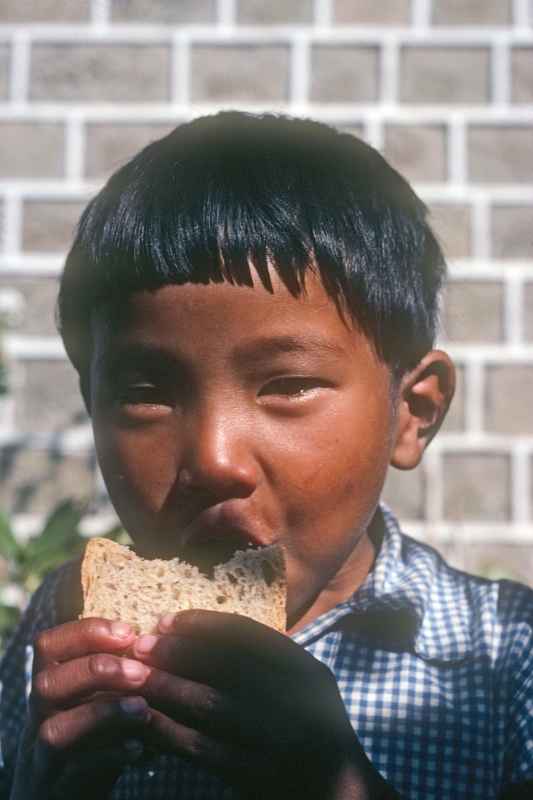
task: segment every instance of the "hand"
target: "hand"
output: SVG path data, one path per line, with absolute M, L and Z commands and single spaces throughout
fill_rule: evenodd
M 190 611 L 161 622 L 158 636 L 143 636 L 136 641 L 132 651 L 135 658 L 149 664 L 152 669 L 141 690 L 153 710 L 148 733 L 159 747 L 216 770 L 233 785 L 255 798 L 297 798 L 335 800 L 392 797 L 382 779 L 369 762 L 350 725 L 332 672 L 287 637 L 263 625 L 237 615 L 203 611 Z
M 64 798 L 106 797 L 123 768 L 143 752 L 139 737 L 147 724 L 150 714 L 146 700 L 139 696 L 138 690 L 149 671 L 143 664 L 121 657 L 136 638 L 134 632 L 123 624 L 93 618 L 63 624 L 40 634 L 35 643 L 34 667 L 29 717 L 23 732 L 11 800 L 54 800 Z

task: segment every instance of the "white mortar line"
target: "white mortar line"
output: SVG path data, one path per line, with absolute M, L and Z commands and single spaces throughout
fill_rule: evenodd
M 381 120 L 375 118 L 366 120 L 366 139 L 370 145 L 379 151 L 384 150 L 384 129 Z
M 10 88 L 10 102 L 24 105 L 28 102 L 29 86 L 30 60 L 30 43 L 27 35 L 23 29 L 14 35 L 12 42 L 11 61 Z
M 192 38 L 210 42 L 234 40 L 239 41 L 251 40 L 268 42 L 281 36 L 288 38 L 304 29 L 317 39 L 323 38 L 331 42 L 379 42 L 383 40 L 384 28 L 378 25 L 344 25 L 330 26 L 291 24 L 271 25 L 234 25 L 231 0 L 218 0 L 223 12 L 218 24 L 191 24 L 186 26 Z M 98 24 L 0 24 L 0 38 L 8 38 L 23 31 L 34 41 L 49 42 L 68 40 L 75 42 L 122 41 L 140 41 L 151 42 L 168 40 L 177 26 L 160 23 L 124 23 L 106 24 L 102 13 L 102 22 Z M 415 0 L 414 12 L 418 19 L 414 26 L 387 26 L 386 35 L 395 35 L 403 42 L 417 46 L 455 47 L 459 45 L 488 46 L 499 41 L 526 45 L 533 43 L 533 32 L 529 27 L 518 30 L 512 27 L 442 26 L 428 28 L 424 21 L 429 0 Z
M 190 42 L 188 36 L 178 32 L 174 37 L 173 41 L 171 67 L 171 102 L 182 105 L 188 105 L 190 101 Z
M 218 0 L 217 7 L 217 18 L 219 26 L 233 30 L 236 20 L 236 7 L 235 0 Z
M 4 218 L 3 222 L 4 228 L 3 249 L 6 254 L 19 253 L 21 248 L 22 234 L 22 217 L 23 213 L 22 204 L 22 199 L 20 195 L 14 193 L 6 196 L 4 200 Z
M 400 73 L 399 56 L 399 50 L 396 39 L 392 37 L 387 37 L 380 49 L 379 63 L 381 90 L 381 102 L 392 106 L 396 105 L 399 99 L 398 82 L 398 78 Z
M 289 101 L 291 105 L 303 104 L 308 103 L 310 75 L 310 59 L 311 57 L 308 37 L 303 33 L 296 37 L 291 48 L 290 57 Z
M 312 112 L 315 118 L 334 123 L 338 119 L 354 119 L 363 116 L 403 124 L 412 124 L 414 117 L 419 124 L 446 124 L 453 115 L 461 118 L 464 124 L 475 125 L 495 125 L 503 127 L 522 126 L 533 126 L 533 105 L 502 106 L 498 105 L 472 105 L 462 108 L 452 105 L 398 105 L 387 103 L 380 104 L 348 103 L 327 104 L 313 103 Z M 219 110 L 223 103 L 174 104 L 170 103 L 86 103 L 77 104 L 85 119 L 111 120 L 134 117 L 149 121 L 168 116 L 170 113 L 189 118 L 204 114 L 212 114 Z M 21 103 L 0 102 L 0 119 L 9 120 L 64 119 L 72 110 L 72 103 L 44 102 L 32 102 L 31 106 Z M 253 111 L 275 111 L 284 105 L 280 102 L 270 103 L 257 101 L 239 103 L 239 109 Z M 277 38 L 276 43 L 289 44 L 291 42 Z M 307 105 L 302 113 L 310 112 Z M 310 42 L 312 37 L 306 34 Z M 378 46 L 382 43 L 373 42 Z
M 488 195 L 479 192 L 472 206 L 472 250 L 474 258 L 483 261 L 490 257 L 491 245 L 490 208 Z
M 91 19 L 93 26 L 99 29 L 102 28 L 106 30 L 109 24 L 111 15 L 110 12 L 110 0 L 92 0 L 91 7 Z
M 520 344 L 503 343 L 500 345 L 489 345 L 482 343 L 477 343 L 470 345 L 447 344 L 447 349 L 452 357 L 462 361 L 480 365 L 484 363 L 504 364 L 510 362 L 517 364 L 529 364 L 533 363 L 533 344 L 528 345 Z
M 61 340 L 59 336 L 26 336 L 11 334 L 8 333 L 3 336 L 3 346 L 8 357 L 20 360 L 27 359 L 66 359 L 66 354 Z
M 490 66 L 491 78 L 490 82 L 491 86 L 491 101 L 501 106 L 505 106 L 509 104 L 511 95 L 510 74 L 510 56 L 508 43 L 505 41 L 498 41 L 493 45 L 491 53 L 491 62 Z
M 425 515 L 429 523 L 442 518 L 442 514 L 444 502 L 443 481 L 443 463 L 439 452 L 431 445 L 424 455 L 423 465 L 424 471 L 425 495 Z
M 520 33 L 526 32 L 533 21 L 530 17 L 530 3 L 526 0 L 513 0 L 513 18 L 514 24 Z
M 521 447 L 519 443 L 513 447 L 511 461 L 511 500 L 512 518 L 515 522 L 525 524 L 530 520 L 530 491 L 529 470 L 531 454 L 529 448 Z
M 0 276 L 4 277 L 8 277 L 12 275 L 19 276 L 44 276 L 55 277 L 59 275 L 62 269 L 64 258 L 64 254 L 49 255 L 41 257 L 22 255 L 13 255 L 10 253 L 6 255 L 0 255 Z
M 449 180 L 456 185 L 460 185 L 466 184 L 467 169 L 466 136 L 464 117 L 458 113 L 454 113 L 450 118 L 450 122 L 448 130 L 448 170 Z
M 332 4 L 331 0 L 314 0 L 314 13 L 315 25 L 319 28 L 325 28 L 329 29 L 331 27 L 333 19 Z
M 514 279 L 527 280 L 533 280 L 533 258 L 529 261 L 521 261 L 517 260 L 501 261 L 493 260 L 489 262 L 484 261 L 466 260 L 451 261 L 448 266 L 449 275 L 454 278 L 461 279 L 476 278 L 498 280 Z
M 515 435 L 491 433 L 482 431 L 474 432 L 466 430 L 460 433 L 441 432 L 430 447 L 440 453 L 457 452 L 466 453 L 473 450 L 481 452 L 488 452 L 501 451 L 507 453 L 511 452 L 514 447 L 519 445 L 525 451 L 533 455 L 533 435 Z
M 519 346 L 523 343 L 524 337 L 523 312 L 523 305 L 522 301 L 523 291 L 523 276 L 516 272 L 507 276 L 505 296 L 505 325 L 506 339 L 510 344 Z
M 427 34 L 427 30 L 430 25 L 431 19 L 431 0 L 412 0 L 411 9 L 412 23 L 415 29 L 420 33 Z
M 83 167 L 85 144 L 85 129 L 82 121 L 77 113 L 73 113 L 67 121 L 65 136 L 66 141 L 65 152 L 65 175 L 67 180 L 76 182 L 83 180 Z
M 465 396 L 464 398 L 465 426 L 468 432 L 477 434 L 483 431 L 485 380 L 485 376 L 483 364 L 478 361 L 473 360 L 465 363 Z

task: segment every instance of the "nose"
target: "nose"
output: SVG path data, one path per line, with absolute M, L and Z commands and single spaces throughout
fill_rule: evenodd
M 220 502 L 227 499 L 248 497 L 254 492 L 258 481 L 258 467 L 254 457 L 252 438 L 253 424 L 231 404 L 227 406 L 217 403 L 196 412 L 188 421 L 178 477 L 178 488 L 183 492 L 197 493 L 209 496 L 211 502 Z

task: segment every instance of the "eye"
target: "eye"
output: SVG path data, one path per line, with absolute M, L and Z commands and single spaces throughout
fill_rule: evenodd
M 119 387 L 118 396 L 118 400 L 121 405 L 157 405 L 172 406 L 174 403 L 174 399 L 168 388 L 158 384 L 149 382 L 138 382 Z
M 328 386 L 328 382 L 315 377 L 289 376 L 275 379 L 267 383 L 259 392 L 259 396 L 280 396 L 294 398 L 303 398 L 312 391 L 316 389 Z

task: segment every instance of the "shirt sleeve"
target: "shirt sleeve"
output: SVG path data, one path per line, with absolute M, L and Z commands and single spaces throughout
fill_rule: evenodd
M 505 729 L 504 787 L 519 784 L 533 780 L 533 591 L 524 586 L 503 581 L 500 596 L 501 646 L 499 678 L 501 695 L 506 713 Z
M 59 570 L 46 577 L 41 586 L 34 594 L 28 607 L 8 643 L 0 665 L 0 800 L 7 800 L 9 796 L 20 735 L 26 718 L 27 708 L 27 699 L 31 683 L 31 668 L 34 638 L 39 632 L 56 624 L 55 596 L 58 580 L 61 574 Z

